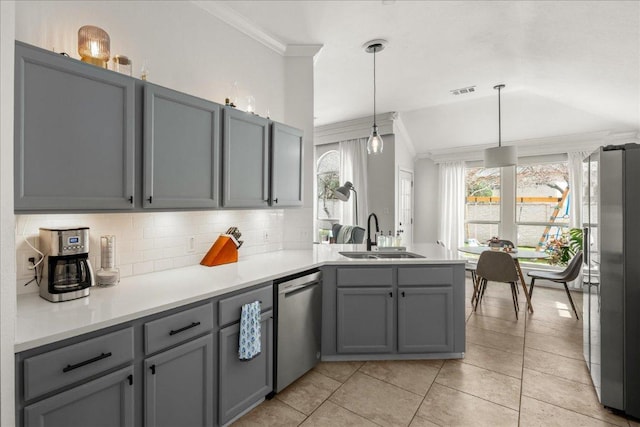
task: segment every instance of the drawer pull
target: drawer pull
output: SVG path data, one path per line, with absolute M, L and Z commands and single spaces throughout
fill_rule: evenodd
M 192 328 L 199 326 L 202 323 L 198 321 L 199 322 L 193 322 L 189 325 L 179 329 L 170 331 L 169 335 L 172 336 L 179 333 Z
M 63 367 L 63 372 L 65 373 L 70 371 L 81 367 L 98 361 L 109 357 L 112 356 L 112 355 L 111 351 L 107 353 L 103 353 L 100 355 L 82 362 L 72 365 L 67 365 L 64 369 Z

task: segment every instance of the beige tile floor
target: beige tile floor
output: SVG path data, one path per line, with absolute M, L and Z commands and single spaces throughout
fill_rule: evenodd
M 478 426 L 638 426 L 637 422 L 631 421 L 605 410 L 599 403 L 582 356 L 582 322 L 576 320 L 563 290 L 536 288 L 533 297 L 535 314 L 528 314 L 521 300 L 520 318 L 516 321 L 509 289 L 499 284 L 490 284 L 483 300 L 476 313 L 472 313 L 470 302 L 471 284 L 467 283 L 466 355 L 462 360 L 399 361 L 387 362 L 323 362 L 271 400 L 263 403 L 236 422 L 234 426 Z M 582 294 L 574 293 L 574 300 L 581 314 Z

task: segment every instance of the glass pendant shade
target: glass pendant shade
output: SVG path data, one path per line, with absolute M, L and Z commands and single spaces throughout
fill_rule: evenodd
M 484 167 L 489 168 L 512 166 L 517 164 L 517 150 L 515 146 L 499 146 L 485 149 L 484 154 Z
M 370 136 L 367 142 L 367 150 L 368 154 L 379 154 L 383 152 L 383 141 L 382 137 L 378 133 L 378 127 L 374 125 Z
M 80 54 L 82 62 L 87 62 L 100 67 L 107 68 L 107 65 L 110 58 L 110 37 L 104 30 L 98 27 L 88 25 L 81 27 L 78 31 L 78 53 Z

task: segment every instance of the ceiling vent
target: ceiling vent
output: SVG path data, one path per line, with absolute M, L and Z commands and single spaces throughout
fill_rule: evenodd
M 475 92 L 475 91 L 476 85 L 472 86 L 451 90 L 450 91 L 451 94 L 454 95 L 459 95 L 471 93 Z

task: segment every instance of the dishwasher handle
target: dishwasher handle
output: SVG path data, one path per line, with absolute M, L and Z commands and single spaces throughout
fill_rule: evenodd
M 278 295 L 285 295 L 313 285 L 319 283 L 321 279 L 321 272 L 318 272 L 311 274 L 278 284 Z
M 288 296 L 290 296 L 289 295 L 313 286 L 319 284 L 319 281 L 314 281 L 312 282 L 308 282 L 304 284 L 299 285 L 286 288 L 279 291 L 279 295 Z

